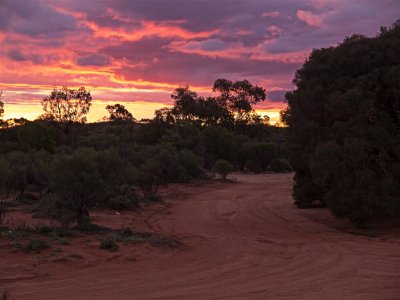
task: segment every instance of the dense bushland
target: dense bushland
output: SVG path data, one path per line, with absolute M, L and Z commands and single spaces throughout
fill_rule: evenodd
M 297 89 L 285 95 L 289 106 L 283 114 L 283 120 L 289 125 L 288 152 L 292 166 L 296 172 L 293 192 L 296 206 L 307 207 L 318 205 L 327 205 L 335 216 L 348 219 L 359 225 L 365 225 L 381 218 L 389 216 L 398 216 L 400 212 L 400 53 L 400 21 L 397 21 L 391 28 L 381 28 L 380 34 L 372 39 L 358 34 L 347 38 L 337 46 L 313 51 L 301 69 L 297 71 L 294 80 Z
M 224 161 L 228 169 L 222 168 L 223 177 L 234 169 L 241 171 L 261 172 L 270 170 L 285 171 L 289 170 L 284 151 L 285 129 L 269 125 L 268 119 L 256 115 L 253 105 L 265 99 L 265 91 L 245 80 L 233 82 L 220 78 L 214 85 L 215 97 L 202 97 L 188 88 L 177 88 L 172 95 L 174 106 L 156 111 L 154 119 L 136 121 L 131 113 L 121 104 L 109 105 L 105 108 L 110 114 L 97 123 L 86 124 L 86 115 L 90 109 L 92 96 L 85 88 L 74 90 L 66 88 L 56 89 L 43 99 L 44 114 L 36 121 L 18 120 L 12 124 L 5 123 L 0 133 L 0 187 L 20 200 L 35 205 L 44 216 L 54 218 L 64 226 L 75 222 L 82 227 L 90 221 L 89 212 L 93 208 L 133 209 L 142 201 L 156 201 L 160 198 L 157 192 L 160 186 L 173 182 L 187 182 L 196 178 L 205 178 L 217 161 Z M 273 168 L 279 160 L 286 168 Z

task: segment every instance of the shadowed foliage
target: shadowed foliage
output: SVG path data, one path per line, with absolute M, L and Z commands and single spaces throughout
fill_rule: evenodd
M 124 105 L 118 104 L 114 104 L 116 105 L 108 105 L 107 104 L 106 109 L 109 113 L 108 121 L 133 121 L 135 120 L 130 112 L 126 109 Z
M 328 206 L 335 216 L 349 219 L 359 225 L 364 225 L 384 217 L 398 215 L 400 211 L 400 191 L 399 187 L 400 171 L 400 58 L 398 50 L 400 46 L 400 20 L 389 28 L 382 28 L 380 34 L 374 38 L 356 35 L 346 38 L 339 46 L 314 50 L 302 68 L 297 71 L 294 81 L 296 89 L 286 95 L 288 106 L 282 117 L 289 126 L 288 154 L 293 167 L 296 172 L 293 192 L 296 206 L 303 207 L 324 204 Z
M 233 165 L 229 162 L 221 159 L 221 160 L 216 161 L 216 162 L 213 167 L 214 172 L 216 172 L 222 179 L 226 180 L 227 175 L 233 172 L 234 170 L 234 169 Z

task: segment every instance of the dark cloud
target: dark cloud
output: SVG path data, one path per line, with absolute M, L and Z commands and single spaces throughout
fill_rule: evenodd
M 19 49 L 15 48 L 11 48 L 13 49 L 8 50 L 6 54 L 7 57 L 14 61 L 20 62 L 29 61 L 33 63 L 34 64 L 50 64 L 59 59 L 57 55 L 53 54 L 49 54 L 45 55 L 39 53 L 35 53 L 31 51 L 28 51 L 24 52 Z
M 100 51 L 116 59 L 125 59 L 127 64 L 118 69 L 117 73 L 123 75 L 125 79 L 133 80 L 140 78 L 144 80 L 151 81 L 185 84 L 210 85 L 218 77 L 231 77 L 235 76 L 242 77 L 254 77 L 258 76 L 273 77 L 277 79 L 284 77 L 291 73 L 293 69 L 301 65 L 297 63 L 285 63 L 274 61 L 260 61 L 244 59 L 233 59 L 220 57 L 216 58 L 183 53 L 173 51 L 166 46 L 170 43 L 170 39 L 154 38 L 146 38 L 136 42 L 125 42 L 115 46 L 104 48 Z M 212 46 L 215 48 L 226 48 L 218 43 Z
M 36 0 L 1 0 L 0 17 L 0 27 L 2 30 L 9 31 L 34 37 L 44 37 L 48 38 L 65 37 L 69 32 L 78 28 L 75 18 L 70 15 L 63 13 L 57 11 L 42 1 Z
M 26 61 L 27 59 L 27 57 L 18 49 L 14 49 L 9 51 L 8 50 L 7 55 L 8 57 L 15 61 Z
M 88 55 L 84 55 L 77 58 L 77 65 L 82 66 L 105 66 L 110 64 L 110 58 L 107 56 L 103 54 L 86 54 Z

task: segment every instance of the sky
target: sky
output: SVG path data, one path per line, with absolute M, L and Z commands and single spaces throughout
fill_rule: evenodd
M 285 107 L 284 94 L 293 88 L 292 81 L 295 71 L 302 65 L 312 49 L 333 46 L 351 34 L 359 33 L 374 37 L 379 31 L 380 26 L 390 26 L 400 15 L 400 0 L 183 0 L 0 0 L 0 88 L 4 92 L 5 118 L 22 117 L 33 119 L 42 113 L 40 102 L 52 89 L 63 86 L 71 88 L 85 87 L 92 92 L 93 104 L 87 120 L 94 122 L 106 115 L 105 105 L 119 103 L 126 106 L 137 119 L 153 117 L 155 109 L 172 105 L 170 95 L 173 89 L 179 86 L 187 86 L 205 96 L 210 95 L 214 79 L 246 80 L 266 88 L 267 100 L 257 106 L 257 112 L 270 116 L 273 121 L 277 120 L 280 110 Z

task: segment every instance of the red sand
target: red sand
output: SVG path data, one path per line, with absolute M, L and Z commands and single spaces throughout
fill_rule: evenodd
M 325 209 L 301 210 L 294 208 L 291 196 L 292 174 L 272 175 L 236 175 L 238 183 L 216 183 L 170 186 L 164 193 L 169 206 L 154 205 L 140 213 L 97 213 L 94 218 L 95 222 L 116 228 L 130 226 L 177 237 L 187 246 L 177 249 L 158 249 L 145 244 L 124 245 L 115 253 L 98 249 L 99 241 L 94 236 L 82 236 L 72 240 L 72 245 L 62 246 L 63 252 L 55 255 L 51 249 L 39 254 L 9 253 L 8 241 L 1 240 L 0 277 L 0 288 L 6 286 L 12 299 L 400 299 L 400 231 L 395 228 L 379 230 L 376 238 L 357 235 L 343 230 L 346 226 L 332 218 Z

